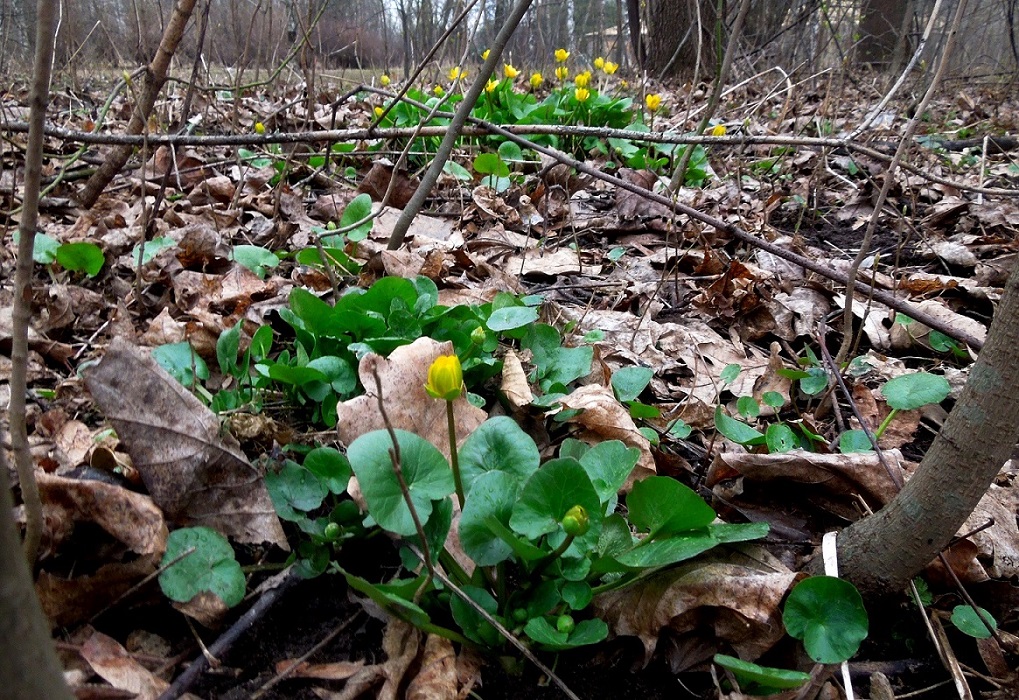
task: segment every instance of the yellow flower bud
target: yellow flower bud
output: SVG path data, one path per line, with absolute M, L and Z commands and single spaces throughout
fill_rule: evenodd
M 487 61 L 488 58 L 490 54 L 490 49 L 487 49 L 482 52 L 481 56 L 482 60 Z
M 570 52 L 563 48 L 555 49 L 554 55 L 556 61 L 560 63 L 564 63 L 570 56 Z
M 612 75 L 616 73 L 619 67 L 619 64 L 610 61 L 606 61 L 603 67 L 603 71 L 608 75 Z
M 560 66 L 555 69 L 555 73 L 557 80 L 564 81 L 568 78 L 569 74 L 568 68 L 565 66 Z
M 590 71 L 585 71 L 576 76 L 574 81 L 577 87 L 586 88 L 590 84 L 591 76 Z
M 374 109 L 374 113 L 376 117 L 377 118 L 382 116 L 384 112 L 384 109 L 380 106 L 375 106 Z
M 433 89 L 433 93 L 437 96 L 442 97 L 445 93 L 445 92 L 444 88 L 440 85 L 435 85 Z
M 543 82 L 543 78 L 540 72 L 535 72 L 530 76 L 529 83 L 532 89 L 536 89 L 540 87 Z
M 603 57 L 599 56 L 594 60 L 593 64 L 596 69 L 603 69 L 606 63 Z
M 499 86 L 499 81 L 494 79 L 490 79 L 486 84 L 485 89 L 486 93 L 491 93 Z
M 387 74 L 383 74 L 380 78 L 380 84 L 384 87 L 388 87 L 391 83 L 391 78 Z
M 590 527 L 589 516 L 585 508 L 579 505 L 575 505 L 569 509 L 563 517 L 561 523 L 565 532 L 569 535 L 576 537 L 586 534 Z
M 265 125 L 261 122 L 256 122 L 254 125 L 254 129 L 255 133 L 261 135 L 265 133 Z
M 713 126 L 709 133 L 713 136 L 724 136 L 727 131 L 726 126 L 722 124 L 718 124 Z
M 504 64 L 504 73 L 505 77 L 510 79 L 514 79 L 519 76 L 520 71 L 510 64 Z
M 662 100 L 661 96 L 656 93 L 646 95 L 645 99 L 645 103 L 648 109 L 653 112 L 658 110 L 660 108 Z
M 589 99 L 590 95 L 590 91 L 586 88 L 582 87 L 577 87 L 574 92 L 575 99 L 579 102 L 584 102 Z
M 456 355 L 444 355 L 437 358 L 431 365 L 428 372 L 428 381 L 425 387 L 427 393 L 433 398 L 451 401 L 459 397 L 464 389 L 461 363 Z
M 449 70 L 448 75 L 450 81 L 455 81 L 458 79 L 466 79 L 467 71 L 458 66 L 455 66 Z

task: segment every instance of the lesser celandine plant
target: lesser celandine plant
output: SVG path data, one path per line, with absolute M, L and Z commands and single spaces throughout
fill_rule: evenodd
M 374 584 L 343 571 L 349 582 L 391 612 L 430 632 L 497 652 L 506 642 L 474 606 L 453 595 L 429 575 L 432 567 L 441 565 L 458 588 L 498 622 L 539 649 L 560 650 L 595 643 L 608 636 L 605 622 L 584 616 L 594 594 L 628 585 L 650 570 L 688 560 L 720 544 L 758 538 L 767 532 L 766 524 L 729 525 L 715 522 L 715 512 L 691 490 L 671 478 L 653 476 L 636 484 L 627 498 L 627 517 L 617 512 L 618 492 L 639 459 L 639 451 L 614 440 L 591 446 L 569 438 L 557 457 L 542 464 L 537 446 L 512 418 L 502 416 L 488 419 L 456 449 L 453 406 L 464 386 L 458 357 L 449 355 L 438 357 L 429 369 L 426 390 L 431 397 L 447 402 L 452 466 L 435 446 L 416 434 L 400 431 L 379 430 L 358 437 L 346 453 L 363 493 L 371 521 L 409 544 L 401 553 L 406 575 L 387 584 Z M 452 494 L 462 506 L 457 539 L 471 565 L 464 567 L 453 555 L 449 538 L 454 512 Z

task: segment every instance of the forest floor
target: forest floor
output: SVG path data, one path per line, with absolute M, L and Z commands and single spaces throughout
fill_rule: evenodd
M 768 523 L 770 532 L 761 542 L 656 574 L 653 586 L 638 585 L 593 604 L 610 629 L 608 642 L 540 656 L 580 698 L 742 697 L 711 659 L 716 652 L 816 674 L 822 697 L 846 697 L 837 666 L 818 667 L 781 628 L 781 601 L 827 533 L 890 501 L 895 485 L 872 452 L 849 450 L 845 435 L 860 426 L 849 401 L 874 431 L 892 413 L 883 386 L 916 370 L 944 377 L 951 392 L 942 400 L 896 414 L 879 443 L 896 470 L 908 476 L 916 468 L 965 381 L 974 353 L 952 334 L 982 339 L 1019 248 L 1019 150 L 989 148 L 982 138 L 1019 133 L 1019 103 L 1005 86 L 953 86 L 932 103 L 877 216 L 873 204 L 886 176 L 887 160 L 809 141 L 842 138 L 865 121 L 882 94 L 871 77 L 780 92 L 753 81 L 724 97 L 714 120 L 725 132 L 693 158 L 703 177 L 679 190 L 677 201 L 836 273 L 846 274 L 873 217 L 877 225 L 861 279 L 940 320 L 942 333 L 860 293 L 853 302 L 855 342 L 845 372 L 852 399 L 836 391 L 819 342 L 837 354 L 842 320 L 845 286 L 621 187 L 527 154 L 520 162 L 500 150 L 509 175 L 476 158 L 492 144 L 479 136 L 462 143 L 398 252 L 385 247 L 400 211 L 386 206 L 359 234 L 325 245 L 336 265 L 321 265 L 317 241 L 332 235 L 359 191 L 379 200 L 394 178 L 382 164 L 407 142 L 363 138 L 337 149 L 332 141 L 278 146 L 255 135 L 367 127 L 383 97 L 367 92 L 335 104 L 345 90 L 323 77 L 309 108 L 300 87 L 199 91 L 183 115 L 185 87 L 173 83 L 150 123 L 155 132 L 191 118 L 195 135 L 249 134 L 251 144 L 144 148 L 89 210 L 74 200 L 82 181 L 113 147 L 48 137 L 34 280 L 28 428 L 45 505 L 46 529 L 36 586 L 78 698 L 155 697 L 265 592 L 259 586 L 304 540 L 296 519 L 280 521 L 259 485 L 213 504 L 190 501 L 222 476 L 203 472 L 205 456 L 180 455 L 172 438 L 208 428 L 191 403 L 161 404 L 152 379 L 112 366 L 113 379 L 83 379 L 117 342 L 152 353 L 204 403 L 219 407 L 208 441 L 229 432 L 234 457 L 270 471 L 314 446 L 346 447 L 355 436 L 341 434 L 352 393 L 338 388 L 324 405 L 308 399 L 295 376 L 280 369 L 257 402 L 237 401 L 238 381 L 223 364 L 221 337 L 237 327 L 241 354 L 261 326 L 272 328 L 270 359 L 279 366 L 298 352 L 290 308 L 297 288 L 329 301 L 385 277 L 430 280 L 446 307 L 541 295 L 540 318 L 559 330 L 563 349 L 590 348 L 590 360 L 555 402 L 516 400 L 550 393 L 535 353 L 502 337 L 489 376 L 472 388 L 485 416 L 512 415 L 550 457 L 571 437 L 593 444 L 616 438 L 639 451 L 638 470 L 674 478 L 698 492 L 727 523 Z M 187 691 L 203 699 L 257 697 L 275 698 L 410 697 L 553 698 L 563 694 L 544 674 L 518 658 L 486 661 L 453 646 L 438 656 L 334 572 L 290 587 Z M 1019 692 L 1017 470 L 1010 461 L 949 552 L 952 572 L 998 623 L 997 636 L 977 640 L 948 623 L 961 598 L 949 572 L 933 564 L 919 582 L 922 608 L 904 594 L 872 604 L 869 636 L 848 666 L 859 696 L 881 698 L 883 677 L 897 697 L 958 697 L 960 681 L 980 697 L 1013 697 Z M 248 577 L 246 600 L 228 610 L 218 600 L 171 604 L 156 581 L 170 530 L 204 523 L 228 536 Z M 102 111 L 108 94 L 97 87 L 54 91 L 47 121 L 66 130 L 120 133 L 133 107 L 123 91 Z M 659 192 L 672 171 L 666 156 L 658 174 L 627 164 L 625 148 L 577 138 L 572 152 L 594 168 Z M 707 98 L 702 87 L 662 89 L 654 114 L 636 91 L 631 109 L 658 131 L 683 130 Z M 339 548 L 338 565 L 376 583 L 394 577 L 400 562 L 396 545 L 379 536 Z M 12 130 L 0 145 L 0 205 L 8 234 L 16 229 L 26 135 Z M 0 257 L 0 404 L 8 404 L 15 241 L 5 234 Z M 894 99 L 855 141 L 889 156 L 900 141 L 910 106 Z M 407 200 L 428 157 L 412 155 L 410 170 L 395 177 L 389 202 Z M 27 87 L 0 95 L 0 121 L 26 120 Z M 629 397 L 611 378 L 627 366 L 648 368 L 650 378 Z M 399 380 L 417 386 L 428 363 L 412 356 Z M 742 136 L 802 137 L 805 143 L 746 144 Z M 606 77 L 599 86 L 618 97 L 633 91 Z M 420 410 L 410 398 L 394 397 L 394 412 Z M 274 677 L 330 636 L 283 680 Z

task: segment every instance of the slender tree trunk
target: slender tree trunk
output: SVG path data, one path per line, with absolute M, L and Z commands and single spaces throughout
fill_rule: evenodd
M 143 131 L 167 76 L 168 68 L 196 4 L 197 0 L 179 0 L 168 23 L 155 56 L 146 70 L 141 92 L 127 129 L 128 134 L 139 134 Z M 87 208 L 93 206 L 102 192 L 127 162 L 133 150 L 132 146 L 122 146 L 114 149 L 109 156 L 86 183 L 79 196 L 80 203 Z
M 34 590 L 31 576 L 21 550 L 21 542 L 12 516 L 13 508 L 6 459 L 0 449 L 0 563 L 0 673 L 0 685 L 7 700 L 69 700 L 73 697 L 64 682 L 61 667 L 54 650 L 49 632 L 49 626 Z M 52 4 L 55 0 L 40 0 L 40 6 L 48 3 Z
M 857 54 L 860 62 L 886 67 L 891 63 L 900 34 L 908 3 L 901 0 L 865 0 L 861 12 L 859 31 L 861 36 Z
M 1015 266 L 1007 283 L 983 347 L 959 399 L 914 476 L 907 483 L 901 492 L 881 511 L 850 526 L 838 537 L 838 551 L 843 575 L 866 594 L 884 594 L 902 590 L 908 582 L 941 552 L 968 518 L 1019 441 L 1019 265 Z

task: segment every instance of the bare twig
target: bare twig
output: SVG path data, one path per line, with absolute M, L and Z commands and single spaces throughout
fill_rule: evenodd
M 29 570 L 34 568 L 41 540 L 42 528 L 42 507 L 34 472 L 34 464 L 27 438 L 26 409 L 28 353 L 28 329 L 31 316 L 31 282 L 33 267 L 33 252 L 36 233 L 43 152 L 43 129 L 49 92 L 56 20 L 55 2 L 39 2 L 36 32 L 36 52 L 30 100 L 30 127 L 25 163 L 25 185 L 14 284 L 14 296 L 9 413 L 12 448 L 20 485 L 26 520 L 24 550 Z

